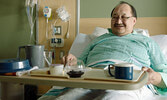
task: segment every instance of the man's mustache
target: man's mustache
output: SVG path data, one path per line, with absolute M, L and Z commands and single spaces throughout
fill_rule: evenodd
M 124 25 L 122 24 L 114 24 L 114 27 L 124 27 Z

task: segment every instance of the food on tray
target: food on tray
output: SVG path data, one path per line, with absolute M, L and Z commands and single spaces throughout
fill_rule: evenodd
M 72 70 L 66 73 L 72 78 L 76 78 L 81 77 L 82 74 L 83 76 L 84 72 L 82 71 L 76 71 Z

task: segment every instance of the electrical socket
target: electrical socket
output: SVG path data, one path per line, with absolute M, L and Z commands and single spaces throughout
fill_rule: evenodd
M 61 35 L 62 31 L 61 33 L 61 26 L 54 26 L 53 29 L 53 35 Z
M 59 59 L 62 59 L 64 55 L 64 53 L 65 53 L 62 49 L 59 54 Z
M 63 47 L 64 45 L 64 39 L 60 38 L 51 38 L 50 42 L 50 46 L 53 47 Z

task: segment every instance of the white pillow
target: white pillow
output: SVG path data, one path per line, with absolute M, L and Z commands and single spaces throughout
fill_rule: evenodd
M 143 29 L 137 28 L 133 30 L 135 31 L 139 34 L 143 34 L 145 36 L 150 37 L 149 33 L 147 29 Z
M 91 40 L 89 36 L 89 35 L 81 33 L 79 33 L 76 37 L 70 49 L 69 53 L 73 54 L 74 56 L 79 57 L 82 52 L 87 45 L 91 42 Z
M 160 47 L 162 51 L 162 52 L 165 56 L 167 59 L 167 35 L 157 35 L 153 36 L 150 36 Z
M 101 27 L 96 27 L 93 32 L 93 33 L 88 36 L 92 39 L 90 40 L 92 40 L 99 36 L 100 36 L 106 33 L 110 33 L 107 31 L 109 30 Z
M 108 32 L 109 34 L 108 29 L 100 27 L 96 27 L 93 32 L 93 33 L 88 36 L 92 39 L 92 40 L 99 36 L 100 36 L 107 33 L 108 35 Z M 137 28 L 133 30 L 140 34 L 142 34 L 149 37 L 149 33 L 147 29 L 143 29 Z

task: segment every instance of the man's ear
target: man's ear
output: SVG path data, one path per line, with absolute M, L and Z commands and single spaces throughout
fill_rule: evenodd
M 134 26 L 136 24 L 137 20 L 134 16 L 133 20 Z

